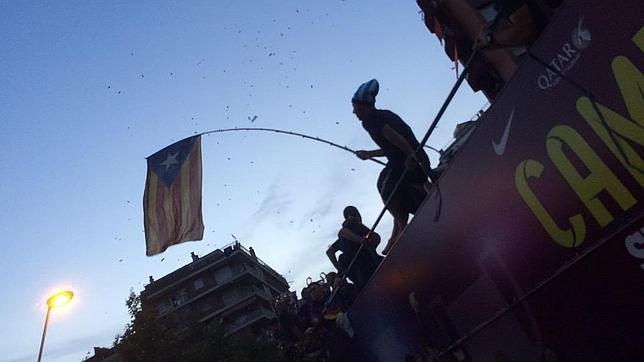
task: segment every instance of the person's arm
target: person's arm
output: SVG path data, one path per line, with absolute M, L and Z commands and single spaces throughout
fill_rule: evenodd
M 385 124 L 382 129 L 385 139 L 402 151 L 405 155 L 409 156 L 411 154 L 415 151 L 413 147 L 409 144 L 407 140 L 388 124 Z
M 363 160 L 365 160 L 376 157 L 383 157 L 385 156 L 384 151 L 380 150 L 382 149 L 376 149 L 378 150 L 373 150 L 369 151 L 365 150 L 359 150 L 355 153 L 357 157 Z
M 341 270 L 340 266 L 339 266 L 337 258 L 335 254 L 338 251 L 333 244 L 327 249 L 326 254 L 329 259 L 334 267 L 340 272 Z
M 403 152 L 407 156 L 407 160 L 405 162 L 405 166 L 409 169 L 413 169 L 419 166 L 425 173 L 429 173 L 431 169 L 427 155 L 421 150 L 417 153 L 415 149 L 406 141 L 408 140 L 390 126 L 387 123 L 382 129 L 382 133 L 386 139 Z
M 368 247 L 375 248 L 380 242 L 380 238 L 379 234 L 374 231 L 369 233 L 369 228 L 360 223 L 361 227 L 365 228 L 365 232 L 364 236 L 352 230 L 348 227 L 344 226 L 338 233 L 338 237 L 343 238 L 352 242 L 363 244 Z M 369 239 L 365 238 L 369 234 Z
M 374 249 L 380 244 L 381 238 L 379 234 L 377 232 L 373 231 L 370 235 L 368 240 Z
M 363 241 L 363 237 L 353 232 L 348 228 L 347 227 L 343 227 L 338 233 L 338 237 L 351 241 L 351 242 L 360 243 Z
M 395 146 L 400 150 L 407 156 L 407 160 L 405 161 L 405 165 L 408 169 L 412 169 L 418 166 L 422 168 L 429 168 L 429 162 L 423 162 L 423 160 L 419 159 L 415 149 L 411 146 L 405 137 L 404 137 L 389 125 L 387 123 L 382 129 L 382 133 L 386 140 Z

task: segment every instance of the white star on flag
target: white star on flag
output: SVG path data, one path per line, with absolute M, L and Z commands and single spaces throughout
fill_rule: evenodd
M 175 154 L 168 153 L 166 160 L 161 163 L 161 165 L 165 166 L 167 172 L 167 170 L 173 165 L 178 164 L 177 157 L 179 154 L 179 152 L 173 153 Z

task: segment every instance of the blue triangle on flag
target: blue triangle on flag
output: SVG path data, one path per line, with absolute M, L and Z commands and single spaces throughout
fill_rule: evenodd
M 169 188 L 173 183 L 183 164 L 188 157 L 197 136 L 193 136 L 177 142 L 155 153 L 147 158 L 148 165 L 163 183 Z

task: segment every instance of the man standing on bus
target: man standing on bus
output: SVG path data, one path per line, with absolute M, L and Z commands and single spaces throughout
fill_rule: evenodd
M 359 86 L 352 99 L 353 112 L 362 123 L 363 127 L 380 149 L 368 151 L 362 150 L 356 152 L 357 157 L 364 160 L 375 157 L 386 157 L 388 162 L 378 178 L 377 185 L 380 195 L 385 203 L 390 198 L 386 207 L 394 219 L 394 224 L 392 234 L 382 253 L 387 254 L 407 224 L 409 215 L 415 213 L 427 194 L 423 185 L 427 182 L 427 174 L 430 170 L 429 158 L 422 148 L 416 152 L 419 144 L 410 127 L 396 114 L 388 110 L 375 109 L 375 98 L 379 90 L 379 84 L 375 78 Z M 406 168 L 407 173 L 392 197 L 392 192 L 396 184 L 403 174 Z

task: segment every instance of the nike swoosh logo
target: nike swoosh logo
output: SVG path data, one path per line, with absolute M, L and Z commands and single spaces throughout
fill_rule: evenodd
M 492 140 L 492 143 L 494 150 L 495 153 L 500 156 L 504 154 L 506 149 L 507 144 L 512 121 L 514 116 L 515 108 L 513 108 L 507 123 L 503 134 L 499 142 L 497 143 Z

